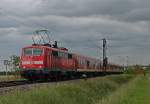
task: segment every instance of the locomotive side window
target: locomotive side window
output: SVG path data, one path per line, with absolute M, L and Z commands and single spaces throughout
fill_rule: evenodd
M 72 54 L 69 53 L 68 55 L 68 59 L 72 59 Z
M 58 51 L 52 51 L 52 55 L 56 57 L 58 57 Z
M 24 55 L 32 55 L 32 48 L 27 48 L 25 49 L 24 50 Z
M 63 57 L 63 53 L 62 52 L 58 52 L 58 56 L 61 57 Z
M 63 58 L 71 59 L 72 58 L 72 54 L 62 52 L 58 52 L 58 57 Z
M 41 55 L 42 53 L 42 49 L 34 48 L 33 49 L 33 55 Z

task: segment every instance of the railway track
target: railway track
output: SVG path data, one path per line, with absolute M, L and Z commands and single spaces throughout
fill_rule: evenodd
M 72 81 L 76 80 L 85 79 L 83 78 L 74 78 L 76 79 L 71 79 L 59 80 L 55 81 L 57 80 L 53 81 L 55 80 L 51 81 L 31 81 L 25 80 L 11 81 L 4 81 L 0 82 L 0 88 L 13 87 L 13 86 L 26 85 L 36 84 L 45 83 L 50 83 L 61 82 Z M 86 79 L 88 79 L 88 78 L 84 78 Z M 93 78 L 94 78 L 94 77 L 93 76 Z
M 80 78 L 82 77 L 78 78 L 74 78 L 68 79 L 58 80 L 44 81 L 34 81 L 24 80 L 10 81 L 4 81 L 0 82 L 0 88 L 10 87 L 22 85 L 28 85 L 35 84 L 46 83 L 50 83 L 55 82 L 53 83 L 57 82 L 61 82 L 70 81 L 84 79 L 88 79 L 92 78 L 106 76 L 104 75 L 99 75 L 101 76 L 89 77 L 84 77 Z
M 70 79 L 64 80 L 50 81 L 30 81 L 26 80 L 12 81 L 6 81 L 0 82 L 0 89 L 3 88 L 12 87 L 22 85 L 27 85 L 38 84 L 47 83 L 51 83 L 62 82 L 71 81 L 83 79 L 84 78 L 79 78 L 77 79 Z
M 52 83 L 53 81 L 53 83 L 57 82 L 61 82 L 73 80 L 78 80 L 76 79 L 67 79 L 69 80 L 65 80 L 51 81 L 31 81 L 25 80 L 11 81 L 4 81 L 0 82 L 0 88 L 13 87 L 13 86 L 26 85 L 36 84 L 45 83 Z
M 32 84 L 35 83 L 30 81 L 24 80 L 20 80 L 18 81 L 4 81 L 0 82 L 0 88 L 8 87 L 22 85 L 28 84 Z

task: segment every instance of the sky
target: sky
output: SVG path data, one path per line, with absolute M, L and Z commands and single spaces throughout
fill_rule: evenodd
M 127 64 L 127 60 L 129 64 L 150 64 L 150 16 L 150 0 L 0 0 L 0 59 L 7 59 L 11 55 L 20 55 L 22 47 L 32 44 L 32 36 L 34 31 L 42 29 L 48 29 L 50 32 L 50 36 L 52 40 L 58 40 L 60 46 L 68 47 L 72 52 L 78 53 L 84 55 L 98 58 L 102 58 L 102 38 L 106 38 L 108 43 L 107 50 L 107 54 L 108 58 L 112 63 L 123 64 Z

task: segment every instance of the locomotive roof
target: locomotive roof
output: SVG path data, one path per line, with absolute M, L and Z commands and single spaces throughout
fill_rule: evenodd
M 33 45 L 31 46 L 27 46 L 23 48 L 34 48 L 32 47 L 41 48 L 48 48 L 52 50 L 64 52 L 71 53 L 65 50 L 63 50 L 59 48 L 55 48 L 47 46 L 41 45 Z
M 67 53 L 71 53 L 79 57 L 80 57 L 91 60 L 100 61 L 102 60 L 94 58 L 87 56 L 85 56 L 80 54 L 69 52 L 58 48 L 48 47 L 50 46 L 38 45 L 30 45 L 32 46 L 27 46 L 23 48 L 31 48 L 35 47 L 40 48 L 48 48 L 55 51 L 59 51 Z

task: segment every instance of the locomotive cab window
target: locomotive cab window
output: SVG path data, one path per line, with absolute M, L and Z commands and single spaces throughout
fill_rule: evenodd
M 42 49 L 37 48 L 33 48 L 33 55 L 41 55 L 42 53 Z
M 32 48 L 27 48 L 25 49 L 24 50 L 24 55 L 32 55 Z
M 43 49 L 37 48 L 28 48 L 24 49 L 24 55 L 41 55 L 43 51 L 41 50 Z

